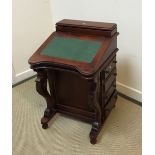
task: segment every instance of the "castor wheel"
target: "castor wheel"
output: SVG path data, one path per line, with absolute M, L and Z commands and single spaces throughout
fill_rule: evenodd
M 48 127 L 48 124 L 42 124 L 42 128 L 45 129 L 49 128 Z
M 95 143 L 96 145 L 97 139 L 95 138 L 91 138 L 90 141 L 90 143 L 94 145 Z

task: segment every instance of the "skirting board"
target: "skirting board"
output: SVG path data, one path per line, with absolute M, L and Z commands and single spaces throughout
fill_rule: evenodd
M 123 84 L 117 81 L 117 88 L 118 92 L 119 92 L 126 95 L 127 96 L 128 96 L 140 102 L 142 102 L 142 95 L 141 91 L 138 90 Z M 31 69 L 29 69 L 21 73 L 15 75 L 14 80 L 13 86 L 14 85 L 15 85 L 20 82 L 33 76 L 37 74 Z
M 142 102 L 142 92 L 138 90 L 123 84 L 117 81 L 117 88 L 118 92 L 119 92 L 126 95 L 127 96 L 136 100 L 140 102 Z
M 29 78 L 37 74 L 31 69 L 29 69 L 25 71 L 15 75 L 14 80 L 12 84 L 15 85 L 18 83 L 20 83 L 20 82 Z

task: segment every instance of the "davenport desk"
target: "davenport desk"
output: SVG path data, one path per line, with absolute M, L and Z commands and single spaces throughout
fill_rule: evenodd
M 47 105 L 47 107 L 41 120 L 42 127 L 46 130 L 49 121 L 54 115 L 57 112 L 72 116 L 92 124 L 92 127 L 89 135 L 91 144 L 95 144 L 98 135 L 104 122 L 111 110 L 115 105 L 117 99 L 116 82 L 116 63 L 117 41 L 118 32 L 117 31 L 117 25 L 113 23 L 92 22 L 88 21 L 70 20 L 64 19 L 56 24 L 56 31 L 50 35 L 47 39 L 31 57 L 29 63 L 32 69 L 37 72 L 36 87 L 37 92 L 45 98 Z M 47 88 L 47 81 L 49 84 L 49 92 Z

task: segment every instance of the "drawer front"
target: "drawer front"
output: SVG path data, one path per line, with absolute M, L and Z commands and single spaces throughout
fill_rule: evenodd
M 105 69 L 105 79 L 108 77 L 113 69 L 116 68 L 116 63 L 117 63 L 116 59 L 116 55 Z
M 116 67 L 111 73 L 107 79 L 105 80 L 103 80 L 103 85 L 104 93 L 106 93 L 108 89 L 109 89 L 113 82 L 114 81 L 116 81 L 116 77 L 117 73 L 116 72 Z
M 103 97 L 103 101 L 104 99 L 103 103 L 106 104 L 107 102 L 108 101 L 115 90 L 116 88 L 116 81 L 115 79 L 112 83 L 112 84 L 108 90 L 107 89 L 107 94 L 106 92 L 104 96 Z
M 109 101 L 105 106 L 103 111 L 105 118 L 106 118 L 112 109 L 115 105 L 117 98 L 117 91 L 115 91 L 111 97 Z

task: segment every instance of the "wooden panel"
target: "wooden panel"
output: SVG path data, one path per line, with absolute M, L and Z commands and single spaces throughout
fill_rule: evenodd
M 94 118 L 85 116 L 80 114 L 75 113 L 64 110 L 60 109 L 59 109 L 56 111 L 66 115 L 74 117 L 78 119 L 86 122 L 91 123 L 94 121 Z
M 94 118 L 95 117 L 95 113 L 94 112 L 90 112 L 82 110 L 83 109 L 76 108 L 72 106 L 73 107 L 60 104 L 57 104 L 56 106 L 57 110 L 61 110 L 66 111 L 72 113 L 84 115 L 84 116 Z
M 89 92 L 88 88 L 88 84 L 87 80 L 83 79 L 78 75 L 71 73 L 63 71 L 56 71 L 56 91 L 57 89 L 58 102 L 59 104 L 73 107 L 77 107 L 77 108 L 89 111 L 93 111 L 92 110 L 89 106 L 88 101 L 88 92 Z

